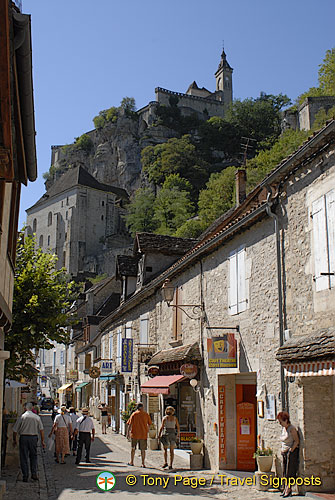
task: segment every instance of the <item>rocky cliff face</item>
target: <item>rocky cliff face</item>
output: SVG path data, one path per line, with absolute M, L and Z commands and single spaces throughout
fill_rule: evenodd
M 86 134 L 92 141 L 91 148 L 83 149 L 74 144 L 65 146 L 52 146 L 52 164 L 46 186 L 47 190 L 68 168 L 81 165 L 99 181 L 103 183 L 123 188 L 131 195 L 138 188 L 146 183 L 145 179 L 141 174 L 141 150 L 148 145 L 162 143 L 176 135 L 172 130 L 160 125 L 147 127 L 146 123 L 139 117 L 130 118 L 124 115 L 119 116 L 115 123 L 108 122 L 103 128 L 91 131 Z

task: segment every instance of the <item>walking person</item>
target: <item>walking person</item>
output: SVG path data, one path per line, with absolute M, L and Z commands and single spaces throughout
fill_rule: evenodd
M 55 461 L 58 463 L 65 464 L 65 455 L 70 455 L 69 438 L 69 433 L 72 438 L 73 431 L 72 426 L 72 422 L 70 417 L 67 413 L 65 406 L 61 406 L 60 411 L 55 417 L 53 426 L 51 431 L 49 435 L 49 439 L 54 432 L 55 436 L 55 452 L 56 456 Z M 59 463 L 59 456 L 62 459 Z
M 107 403 L 100 403 L 100 404 L 98 407 L 98 408 L 101 412 L 101 420 L 102 430 L 102 434 L 107 434 L 108 416 L 108 410 L 106 404 Z
M 295 480 L 298 471 L 299 461 L 299 437 L 297 429 L 291 424 L 289 414 L 285 412 L 279 412 L 276 418 L 282 427 L 281 440 L 282 445 L 283 475 L 287 480 L 286 487 L 281 495 L 284 498 L 288 497 L 292 495 L 292 489 L 289 485 L 289 479 L 294 478 Z
M 75 464 L 80 465 L 83 447 L 85 444 L 86 459 L 86 463 L 91 463 L 89 458 L 90 454 L 90 450 L 91 444 L 94 440 L 95 435 L 95 431 L 94 424 L 92 418 L 88 416 L 88 409 L 83 407 L 82 412 L 82 416 L 77 419 L 76 426 L 76 434 L 79 433 L 78 444 L 77 458 Z
M 174 416 L 175 410 L 172 406 L 168 406 L 165 411 L 165 415 L 162 422 L 159 432 L 158 437 L 163 445 L 164 449 L 164 463 L 163 468 L 168 468 L 167 458 L 168 448 L 170 448 L 170 462 L 169 469 L 173 469 L 174 450 L 176 446 L 176 439 L 177 441 L 176 433 L 176 429 L 178 434 L 178 441 L 180 441 L 180 426 L 177 418 Z M 162 435 L 163 430 L 164 434 Z
M 145 453 L 147 449 L 147 439 L 149 428 L 152 423 L 151 419 L 148 413 L 145 413 L 143 403 L 137 403 L 137 410 L 134 412 L 132 414 L 127 422 L 128 426 L 127 434 L 127 438 L 131 437 L 131 459 L 128 465 L 134 466 L 134 460 L 135 452 L 137 444 L 138 444 L 141 451 L 142 467 L 145 467 Z
M 70 407 L 69 410 L 69 415 L 71 419 L 73 432 L 72 436 L 72 440 L 69 435 L 70 442 L 69 440 L 70 448 L 70 452 L 72 448 L 73 454 L 73 456 L 76 456 L 77 446 L 78 442 L 78 438 L 77 433 L 75 433 L 77 418 L 78 420 L 78 415 L 77 415 L 74 407 Z
M 28 482 L 29 472 L 29 463 L 30 461 L 31 478 L 34 480 L 38 480 L 37 471 L 37 446 L 39 434 L 41 437 L 41 443 L 43 448 L 45 448 L 43 424 L 40 417 L 32 412 L 33 404 L 28 402 L 25 406 L 26 411 L 22 416 L 18 418 L 13 428 L 13 446 L 16 446 L 17 442 L 17 434 L 19 434 L 19 442 L 20 464 L 24 482 Z

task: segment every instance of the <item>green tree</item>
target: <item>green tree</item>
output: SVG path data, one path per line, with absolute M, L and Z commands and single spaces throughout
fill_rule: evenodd
M 206 229 L 207 225 L 204 220 L 203 220 L 198 216 L 190 219 L 189 219 L 180 226 L 176 231 L 174 235 L 174 236 L 178 237 L 189 238 L 198 238 L 199 235 Z
M 236 167 L 231 166 L 218 173 L 213 173 L 206 185 L 206 188 L 200 192 L 198 205 L 199 207 L 199 217 L 208 225 L 234 205 L 234 197 L 235 177 Z
M 201 159 L 189 135 L 185 135 L 179 139 L 175 138 L 169 139 L 166 143 L 155 146 L 148 146 L 142 150 L 142 162 L 143 170 L 148 173 L 149 181 L 162 186 L 166 177 L 174 173 L 178 173 L 183 178 L 188 180 L 193 186 L 192 196 L 195 201 L 199 190 L 207 180 L 209 176 L 209 167 L 208 163 Z
M 52 342 L 66 343 L 69 339 L 66 327 L 71 323 L 67 311 L 74 298 L 75 286 L 73 282 L 68 282 L 64 270 L 55 270 L 57 257 L 50 253 L 43 253 L 41 248 L 36 248 L 34 237 L 25 237 L 21 234 L 18 241 L 13 300 L 13 319 L 12 328 L 5 338 L 5 349 L 11 352 L 11 357 L 6 362 L 6 376 L 17 381 L 22 377 L 30 378 L 33 373 L 32 366 L 36 357 L 34 351 L 42 348 L 50 350 L 53 346 Z
M 137 232 L 153 232 L 157 228 L 157 224 L 154 218 L 154 208 L 155 194 L 148 188 L 139 188 L 135 193 L 131 201 L 127 207 L 127 213 L 125 216 L 126 224 L 133 238 Z
M 217 116 L 214 116 L 199 125 L 198 131 L 199 139 L 198 148 L 202 153 L 207 161 L 212 161 L 212 157 L 213 151 L 223 151 L 230 156 L 236 155 L 240 150 L 240 132 L 236 125 L 228 122 L 222 118 Z
M 190 193 L 191 185 L 186 179 L 181 179 L 179 175 L 172 175 L 167 177 L 162 187 L 158 193 L 154 203 L 155 219 L 159 225 L 156 231 L 158 234 L 173 235 L 182 224 L 188 219 L 193 216 L 194 211 L 194 207 L 190 197 Z
M 325 57 L 322 64 L 320 65 L 318 74 L 319 76 L 319 87 L 323 89 L 324 95 L 335 95 L 335 47 L 327 51 Z
M 122 109 L 123 109 L 126 115 L 126 116 L 133 117 L 136 115 L 136 106 L 135 99 L 132 97 L 124 97 L 121 102 L 120 107 Z
M 280 112 L 283 107 L 288 105 L 291 101 L 286 95 L 280 94 L 276 96 L 269 94 L 261 93 L 258 99 L 249 98 L 244 100 L 235 100 L 228 109 L 226 115 L 225 120 L 234 125 L 239 132 L 239 135 L 243 137 L 249 137 L 253 139 L 257 142 L 257 148 L 262 149 L 271 145 L 279 136 L 281 132 L 281 114 Z
M 74 144 L 75 148 L 83 150 L 88 153 L 91 151 L 94 145 L 92 139 L 86 134 L 82 134 L 81 136 L 76 138 Z

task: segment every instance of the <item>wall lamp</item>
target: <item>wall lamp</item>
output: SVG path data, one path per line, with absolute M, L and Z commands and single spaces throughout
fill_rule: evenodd
M 200 385 L 198 385 L 198 380 L 194 379 L 191 379 L 190 382 L 191 387 L 192 387 L 195 392 L 199 392 L 200 390 Z
M 203 311 L 203 305 L 185 304 L 170 304 L 173 300 L 174 296 L 175 288 L 169 279 L 166 279 L 163 284 L 162 289 L 163 300 L 167 303 L 168 307 L 172 307 L 177 308 L 181 310 L 191 319 L 201 319 Z M 193 316 L 190 315 L 184 308 L 192 308 L 192 312 Z

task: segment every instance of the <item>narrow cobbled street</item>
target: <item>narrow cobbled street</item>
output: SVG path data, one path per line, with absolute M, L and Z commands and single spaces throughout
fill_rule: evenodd
M 128 465 L 129 459 L 129 444 L 125 437 L 114 433 L 109 429 L 107 435 L 102 435 L 100 425 L 95 421 L 97 436 L 91 447 L 91 459 L 92 463 L 88 464 L 84 462 L 76 467 L 74 455 L 69 456 L 65 465 L 55 463 L 52 451 L 39 449 L 39 479 L 37 483 L 31 480 L 27 483 L 23 483 L 20 472 L 10 475 L 7 471 L 7 492 L 5 496 L 5 500 L 26 500 L 30 499 L 39 500 L 78 500 L 87 498 L 88 493 L 93 499 L 102 493 L 116 494 L 118 499 L 124 499 L 133 498 L 133 495 L 145 494 L 146 498 L 153 498 L 156 494 L 163 500 L 170 498 L 177 500 L 186 497 L 194 497 L 236 500 L 274 500 L 280 498 L 278 491 L 261 492 L 250 486 L 234 486 L 225 484 L 221 485 L 222 480 L 219 474 L 214 474 L 207 470 L 201 471 L 190 471 L 187 460 L 183 457 L 176 455 L 174 463 L 175 467 L 169 474 L 161 468 L 163 461 L 163 455 L 161 451 L 147 450 L 146 468 L 140 467 L 141 461 L 138 451 L 136 454 L 134 467 Z M 97 485 L 97 475 L 103 471 L 108 471 L 114 474 L 116 480 L 114 488 L 106 492 L 100 490 Z M 46 435 L 50 432 L 52 422 L 50 413 L 44 411 L 42 418 L 45 429 Z M 242 472 L 240 479 L 244 480 Z

